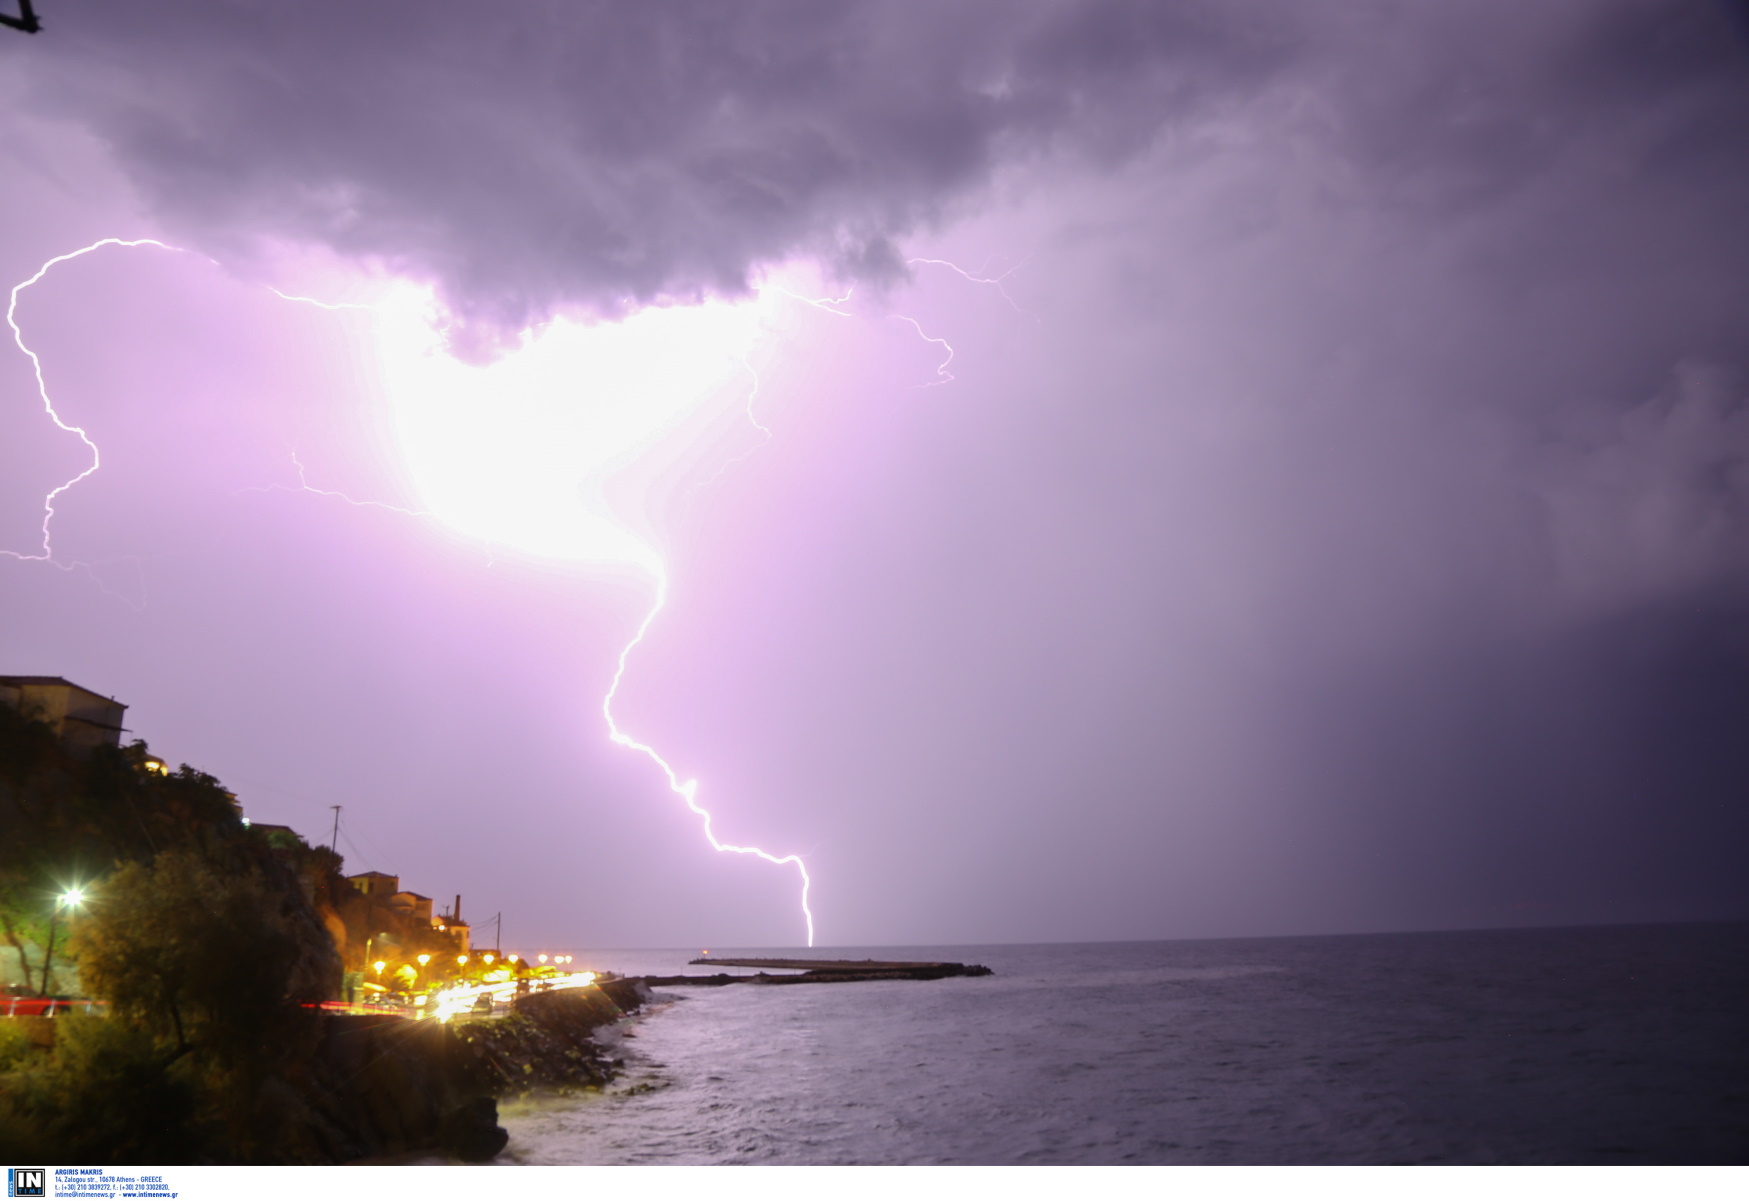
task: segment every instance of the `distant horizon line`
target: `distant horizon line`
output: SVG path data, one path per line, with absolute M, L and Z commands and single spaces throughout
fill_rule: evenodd
M 1620 929 L 1662 926 L 1749 925 L 1749 916 L 1731 917 L 1582 922 L 1553 925 L 1476 926 L 1350 931 L 1300 934 L 1216 935 L 1157 938 L 1089 939 L 1036 941 L 821 944 L 810 947 L 784 943 L 720 943 L 721 954 L 738 954 L 750 951 L 785 950 L 818 953 L 830 950 L 885 950 L 903 948 L 1039 947 L 1168 943 L 1264 941 L 1295 939 L 1384 937 L 1437 934 L 1519 933 L 1545 931 Z M 688 945 L 652 946 L 601 946 L 576 942 L 572 944 L 548 944 L 560 951 L 625 952 L 676 952 L 694 955 L 718 953 Z

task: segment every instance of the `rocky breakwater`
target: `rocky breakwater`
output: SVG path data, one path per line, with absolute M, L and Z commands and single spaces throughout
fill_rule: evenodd
M 312 1067 L 311 1112 L 295 1139 L 304 1145 L 293 1161 L 357 1162 L 436 1152 L 471 1162 L 486 1162 L 504 1148 L 508 1135 L 497 1123 L 497 1100 L 538 1090 L 559 1092 L 602 1087 L 621 1066 L 592 1041 L 590 1033 L 637 1008 L 645 995 L 634 981 L 613 981 L 595 986 L 518 997 L 508 1016 L 441 1023 L 375 1015 L 331 1015 Z
M 988 976 L 994 973 L 986 966 L 944 962 L 753 958 L 712 957 L 690 959 L 688 964 L 777 969 L 795 974 L 774 975 L 762 970 L 753 975 L 716 974 L 711 976 L 685 976 L 641 977 L 644 983 L 651 986 L 697 985 L 842 983 L 887 980 L 936 980 L 954 976 Z
M 457 1023 L 453 1029 L 469 1060 L 469 1073 L 495 1096 L 508 1096 L 535 1090 L 562 1092 L 601 1087 L 612 1079 L 621 1062 L 610 1058 L 590 1037 L 596 1028 L 612 1023 L 638 1007 L 647 996 L 635 981 L 616 980 L 590 987 L 528 994 L 517 998 L 508 1017 Z

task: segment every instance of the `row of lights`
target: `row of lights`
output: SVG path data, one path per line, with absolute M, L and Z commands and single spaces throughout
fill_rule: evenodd
M 574 955 L 553 956 L 543 953 L 538 956 L 539 963 L 568 964 L 574 961 Z M 492 952 L 486 952 L 480 958 L 487 967 L 496 962 L 497 956 Z M 423 953 L 415 957 L 421 968 L 428 965 L 433 956 Z M 387 967 L 387 960 L 377 960 L 371 966 L 379 974 Z M 524 962 L 519 955 L 513 954 L 504 957 L 507 964 L 517 964 Z M 470 956 L 463 954 L 455 956 L 458 966 L 466 966 L 470 961 Z
M 551 955 L 543 953 L 538 956 L 540 964 L 570 964 L 575 960 L 573 955 Z M 168 774 L 168 767 L 160 760 L 148 757 L 147 768 L 160 774 Z M 378 960 L 371 965 L 379 976 L 386 968 L 387 961 Z M 421 967 L 427 966 L 431 958 L 430 954 L 422 954 L 416 957 Z M 466 954 L 456 956 L 457 966 L 466 966 L 470 959 Z M 482 957 L 485 964 L 490 965 L 495 961 L 494 953 L 486 953 Z M 513 964 L 522 962 L 520 956 L 512 954 L 506 957 L 507 962 Z M 244 827 L 251 827 L 250 818 L 242 817 L 241 822 Z M 80 894 L 75 890 L 67 896 L 74 898 L 75 905 Z M 447 927 L 439 925 L 439 931 L 445 931 Z

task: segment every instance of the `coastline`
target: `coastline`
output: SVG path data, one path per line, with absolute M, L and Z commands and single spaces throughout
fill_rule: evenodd
M 520 996 L 506 1016 L 441 1024 L 353 1015 L 329 1015 L 323 1040 L 311 1065 L 313 1078 L 311 1119 L 302 1132 L 309 1145 L 284 1149 L 305 1162 L 358 1163 L 440 1154 L 467 1162 L 487 1162 L 503 1149 L 509 1136 L 497 1122 L 499 1102 L 600 1090 L 615 1078 L 623 1064 L 592 1036 L 642 1006 L 649 994 L 637 981 L 613 980 L 585 988 Z

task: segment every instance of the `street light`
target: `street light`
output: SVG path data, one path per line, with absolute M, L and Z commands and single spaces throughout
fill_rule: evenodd
M 421 967 L 427 966 L 431 958 L 430 954 L 423 953 L 417 956 L 417 961 Z
M 77 908 L 86 897 L 81 887 L 73 887 L 57 897 L 51 912 L 43 969 L 42 984 L 38 994 L 46 999 L 50 994 L 50 985 L 52 978 L 52 957 L 54 946 L 56 920 L 62 907 Z

